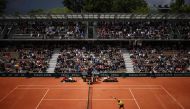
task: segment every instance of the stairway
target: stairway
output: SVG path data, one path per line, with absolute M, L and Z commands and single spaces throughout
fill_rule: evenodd
M 53 54 L 52 57 L 49 62 L 49 66 L 47 70 L 47 73 L 54 73 L 55 67 L 56 67 L 57 59 L 60 54 L 58 53 L 60 53 L 60 49 L 55 49 Z
M 128 74 L 129 73 L 134 73 L 133 64 L 131 58 L 130 60 L 130 56 L 129 52 L 125 49 L 122 50 L 124 60 L 125 62 L 125 66 Z

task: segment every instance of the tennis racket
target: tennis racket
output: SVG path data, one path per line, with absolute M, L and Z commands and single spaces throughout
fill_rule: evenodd
M 118 99 L 116 97 L 112 96 L 110 96 L 114 99 Z

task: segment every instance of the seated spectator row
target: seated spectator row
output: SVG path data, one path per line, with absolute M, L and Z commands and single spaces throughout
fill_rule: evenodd
M 0 35 L 4 34 L 3 33 L 4 25 L 0 25 Z
M 10 32 L 4 31 L 9 37 L 9 38 L 20 39 L 53 39 L 51 38 L 58 39 L 87 39 L 88 37 L 92 38 L 105 39 L 190 39 L 190 22 L 188 21 L 168 21 L 164 20 L 160 21 L 161 20 L 151 21 L 98 21 L 80 21 L 82 22 L 76 21 L 50 21 L 46 20 L 42 21 L 17 21 L 5 23 L 2 23 L 0 27 L 0 32 L 4 28 L 8 28 L 3 30 L 10 30 Z
M 167 22 L 161 21 L 163 22 L 152 22 L 148 21 L 146 22 L 99 22 L 97 28 L 97 37 L 103 39 L 122 39 L 120 38 L 129 39 L 172 39 L 171 32 L 170 24 Z
M 179 49 L 175 49 L 178 47 L 152 47 L 149 46 L 145 47 L 137 47 L 130 50 L 131 56 L 132 61 L 133 59 L 134 71 L 137 72 L 144 72 L 165 73 L 173 73 L 178 72 L 176 73 L 185 72 L 190 72 L 190 49 L 184 49 L 183 47 Z
M 75 73 L 74 72 L 97 72 L 120 72 L 126 72 L 125 67 L 124 59 L 123 58 L 120 48 L 115 48 L 107 46 L 96 46 L 94 47 L 71 47 L 63 47 L 61 50 L 61 52 L 57 60 L 57 64 L 55 70 L 55 72 L 60 72 L 64 73 L 69 72 Z
M 178 36 L 184 39 L 190 39 L 190 22 L 184 22 L 180 21 L 182 22 L 177 22 L 174 26 L 174 30 L 175 28 L 174 32 L 179 32 L 179 35 L 181 36 Z M 177 29 L 176 30 L 176 28 L 177 28 Z
M 76 46 L 75 44 L 71 45 L 70 44 L 66 45 L 57 47 L 61 48 L 60 53 L 57 59 L 55 70 L 56 73 L 81 73 L 85 72 L 98 73 L 119 73 L 126 72 L 125 62 L 123 55 L 123 48 L 119 47 L 111 47 L 111 45 L 86 45 Z M 181 44 L 177 45 L 174 44 L 173 46 L 165 46 L 159 45 L 155 46 L 138 45 L 134 47 L 127 47 L 130 54 L 130 57 L 133 63 L 134 71 L 138 73 L 141 72 L 150 73 L 148 72 L 161 73 L 183 73 L 190 72 L 190 49 L 187 47 L 183 47 Z M 48 65 L 54 50 L 50 47 L 6 47 L 2 48 L 1 46 L 0 51 L 0 72 L 13 73 L 32 73 L 43 72 L 43 73 L 47 72 Z
M 0 33 L 1 33 L 3 29 L 3 25 L 0 25 Z
M 51 57 L 52 53 L 52 49 L 42 48 L 1 48 L 0 53 L 0 72 L 20 73 L 29 73 L 42 72 L 46 72 L 46 71 L 48 67 L 48 62 Z
M 85 38 L 85 28 L 81 22 L 57 22 L 53 21 L 49 22 L 41 21 L 31 21 L 29 22 L 14 22 L 13 31 L 12 29 L 13 38 L 24 38 L 23 35 L 30 38 L 38 38 L 42 39 L 51 38 L 68 39 L 73 39 L 73 38 L 77 39 L 81 39 Z

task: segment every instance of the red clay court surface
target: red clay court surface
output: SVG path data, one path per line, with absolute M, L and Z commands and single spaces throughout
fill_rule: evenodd
M 156 79 L 150 78 L 118 78 L 119 82 L 115 83 L 106 83 L 100 82 L 95 84 L 91 86 L 91 95 L 90 104 L 91 109 L 118 109 L 117 101 L 112 98 L 113 96 L 123 100 L 125 104 L 125 109 L 190 109 L 190 78 L 175 78 L 157 78 Z M 58 79 L 54 78 L 0 78 L 0 109 L 87 109 L 88 89 L 88 85 L 79 78 L 74 78 L 78 81 L 75 83 L 61 83 L 61 78 Z

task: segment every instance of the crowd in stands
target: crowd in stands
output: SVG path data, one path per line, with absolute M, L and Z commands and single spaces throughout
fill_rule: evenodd
M 95 33 L 98 39 L 190 39 L 190 23 L 187 21 L 175 21 L 177 22 L 170 21 L 166 21 L 164 20 L 160 21 L 155 21 L 104 21 L 98 21 L 96 25 L 92 25 L 94 26 L 96 31 Z M 47 21 L 43 20 L 45 21 L 21 21 L 9 22 L 12 26 L 8 28 L 10 29 L 11 27 L 10 37 L 13 38 L 22 38 L 43 39 L 81 39 L 88 38 L 87 23 L 83 22 L 65 21 Z M 3 25 L 1 26 L 0 27 L 0 31 L 1 31 L 4 25 Z
M 171 47 L 160 47 L 162 46 L 154 47 L 147 46 L 145 47 L 136 47 L 130 50 L 131 56 L 132 61 L 133 59 L 134 71 L 136 72 L 140 72 L 163 73 L 173 73 L 177 72 L 178 73 L 182 72 L 183 73 L 190 72 L 190 51 L 189 47 L 188 49 L 182 48 L 184 47 L 178 48 L 177 46 Z
M 0 24 L 0 34 L 2 32 L 3 28 Z
M 0 25 L 0 35 L 1 35 L 4 28 L 4 25 Z
M 178 22 L 174 27 L 178 28 L 178 30 L 181 38 L 182 37 L 184 39 L 190 39 L 190 22 Z
M 63 22 L 53 21 L 49 22 L 37 21 L 26 21 L 24 22 L 14 22 L 13 32 L 12 32 L 14 37 L 15 34 L 15 36 L 22 35 L 27 35 L 31 37 L 29 38 L 36 38 L 45 39 L 50 38 L 67 39 L 81 39 L 85 38 L 85 26 L 80 22 Z
M 46 72 L 46 71 L 48 67 L 48 62 L 51 57 L 52 53 L 52 49 L 44 48 L 1 48 L 0 51 L 0 72 L 20 73 L 29 73 L 42 72 Z
M 109 22 L 101 21 L 103 22 L 98 22 L 97 27 L 97 37 L 100 39 L 178 39 L 190 39 L 189 24 L 185 24 L 188 22 L 183 22 L 182 26 L 181 23 L 174 24 L 164 21 L 157 21 L 153 22 L 149 21 L 127 22 Z M 175 31 L 173 30 L 180 31 L 180 33 L 178 34 L 189 35 L 186 37 L 176 37 L 174 33 Z M 177 27 L 174 25 L 178 25 Z
M 106 72 L 113 73 L 117 73 L 126 72 L 124 57 L 123 58 L 121 47 L 113 47 L 106 45 L 83 45 L 79 46 L 63 45 L 61 49 L 60 54 L 57 59 L 55 70 L 56 73 L 76 73 L 80 72 L 81 73 L 85 72 L 102 73 Z M 151 72 L 158 73 L 183 73 L 190 72 L 190 49 L 181 45 L 174 45 L 172 46 L 161 46 L 163 45 L 155 46 L 149 46 L 141 45 L 129 48 L 128 48 L 135 72 L 143 72 L 147 73 Z M 20 73 L 24 73 L 47 72 L 48 64 L 51 57 L 53 53 L 53 49 L 45 47 L 29 47 L 31 48 L 25 47 L 5 47 L 0 49 L 0 72 Z
M 60 72 L 64 73 L 69 72 L 75 73 L 73 72 L 95 72 L 93 73 L 102 72 L 125 72 L 125 65 L 123 57 L 120 49 L 118 48 L 109 47 L 105 46 L 97 46 L 95 47 L 76 47 L 63 47 L 59 56 L 57 60 L 57 64 L 55 70 L 55 72 Z

